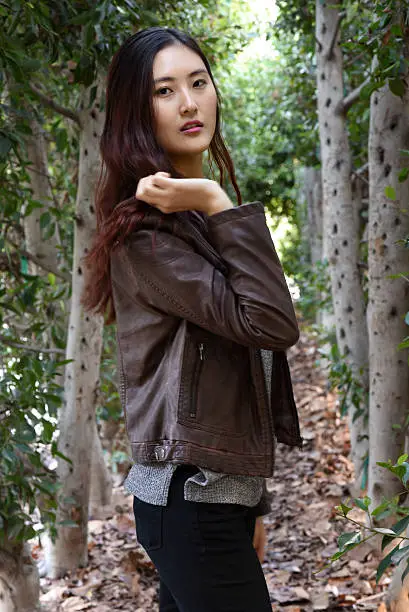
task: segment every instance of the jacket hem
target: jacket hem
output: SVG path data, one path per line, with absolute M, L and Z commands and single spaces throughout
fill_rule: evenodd
M 271 455 L 238 454 L 224 450 L 208 449 L 190 442 L 178 441 L 159 440 L 155 442 L 131 442 L 132 456 L 133 461 L 141 463 L 150 462 L 161 464 L 165 462 L 196 465 L 214 471 L 235 475 L 272 477 L 274 469 L 273 459 L 274 448 L 271 449 Z

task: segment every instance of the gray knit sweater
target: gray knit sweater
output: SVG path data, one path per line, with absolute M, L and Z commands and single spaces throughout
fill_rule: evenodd
M 235 503 L 255 508 L 255 515 L 264 515 L 270 511 L 270 497 L 267 492 L 265 478 L 256 476 L 244 476 L 221 473 L 198 467 L 199 471 L 186 480 L 184 488 L 184 496 L 186 500 L 198 502 L 223 503 Z M 124 483 L 126 490 L 140 499 L 150 504 L 166 506 L 171 480 L 178 464 L 167 462 L 162 464 L 154 463 L 136 463 L 132 466 Z M 269 396 L 271 392 L 270 386 L 272 363 L 272 351 L 262 350 L 262 360 Z

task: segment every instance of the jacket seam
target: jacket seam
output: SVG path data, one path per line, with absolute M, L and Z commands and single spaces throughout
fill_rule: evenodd
M 141 272 L 136 272 L 136 275 L 141 278 L 144 282 L 172 304 L 177 307 L 180 311 L 199 323 L 201 327 L 206 327 L 204 322 L 197 314 L 183 306 L 183 305 L 170 295 L 161 287 L 157 285 L 153 282 Z
M 235 217 L 227 214 L 232 210 L 240 210 L 240 214 L 238 215 L 238 219 L 242 219 L 248 216 L 256 214 L 262 214 L 264 217 L 264 207 L 262 202 L 256 201 L 243 206 L 237 206 L 231 209 L 228 209 L 220 212 L 215 215 L 211 215 L 208 220 L 208 226 L 215 226 L 220 225 L 227 222 L 236 221 Z M 224 215 L 219 217 L 216 215 Z M 262 209 L 259 209 L 261 205 Z
M 111 279 L 112 284 L 116 286 L 119 290 L 123 291 L 130 300 L 135 304 L 157 315 L 158 310 L 150 306 L 149 303 L 146 303 L 146 300 L 139 300 L 136 296 L 132 295 L 124 288 L 122 284 L 119 284 L 115 279 Z M 118 329 L 118 334 L 120 338 L 125 338 L 135 332 L 136 328 L 137 330 L 139 325 L 137 322 L 130 330 L 120 333 Z

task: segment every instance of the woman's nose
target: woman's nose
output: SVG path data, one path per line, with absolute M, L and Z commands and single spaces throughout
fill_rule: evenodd
M 197 109 L 197 105 L 194 99 L 190 93 L 189 92 L 185 92 L 182 96 L 181 109 L 182 113 L 186 112 L 187 111 L 193 111 Z

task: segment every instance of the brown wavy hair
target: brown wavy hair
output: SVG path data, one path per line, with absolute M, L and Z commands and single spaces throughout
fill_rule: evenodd
M 210 168 L 214 159 L 220 174 L 219 183 L 223 187 L 226 170 L 237 196 L 238 204 L 243 203 L 236 180 L 233 163 L 220 130 L 220 94 L 215 84 L 209 63 L 196 41 L 189 35 L 174 28 L 150 27 L 138 32 L 127 39 L 115 54 L 109 67 L 106 92 L 106 117 L 100 143 L 102 164 L 95 197 L 97 228 L 92 247 L 84 258 L 86 270 L 85 285 L 81 300 L 85 309 L 105 316 L 105 324 L 113 323 L 115 319 L 110 270 L 110 255 L 113 249 L 123 243 L 127 236 L 135 230 L 149 208 L 146 203 L 134 197 L 140 178 L 162 171 L 169 172 L 172 178 L 185 178 L 172 165 L 168 156 L 154 136 L 153 83 L 153 65 L 156 54 L 164 48 L 177 44 L 183 44 L 198 54 L 203 61 L 215 88 L 217 96 L 216 127 L 209 149 Z

